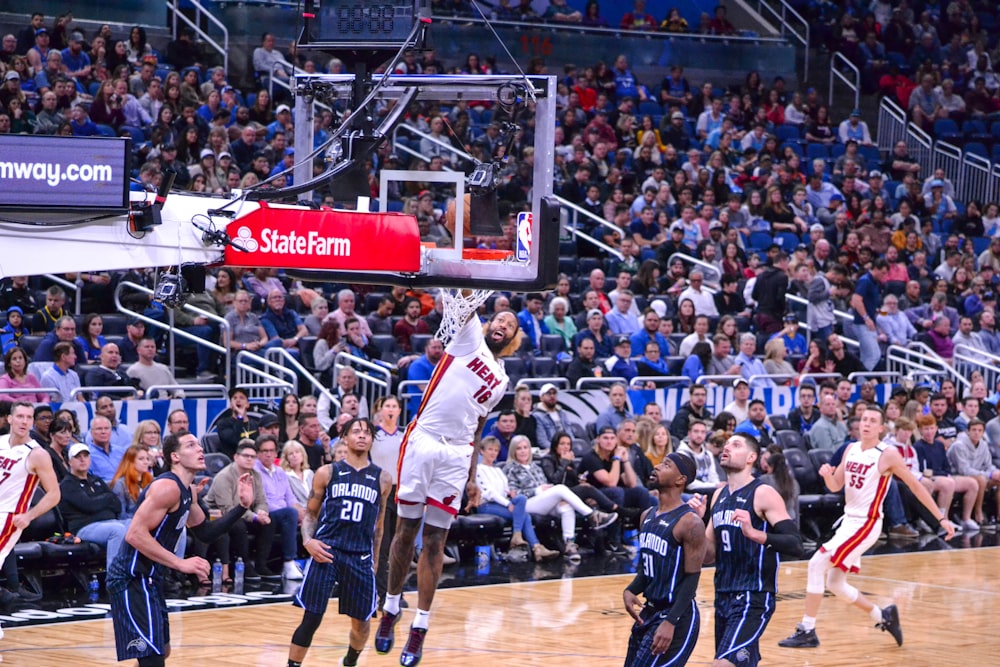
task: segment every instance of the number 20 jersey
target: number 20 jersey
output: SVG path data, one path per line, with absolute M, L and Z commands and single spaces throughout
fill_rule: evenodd
M 332 463 L 331 480 L 326 489 L 315 537 L 319 541 L 341 551 L 355 553 L 372 553 L 375 528 L 381 505 L 381 469 L 372 463 L 359 471 L 345 461 Z

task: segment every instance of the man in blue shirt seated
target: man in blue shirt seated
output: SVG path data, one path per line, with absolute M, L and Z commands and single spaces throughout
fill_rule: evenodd
M 309 334 L 299 315 L 293 310 L 285 306 L 285 295 L 279 290 L 275 289 L 268 294 L 267 308 L 261 317 L 261 323 L 269 338 L 268 347 L 282 346 L 295 356 L 299 357 L 298 342 Z

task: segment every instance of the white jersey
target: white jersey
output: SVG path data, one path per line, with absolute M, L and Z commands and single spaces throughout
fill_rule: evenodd
M 435 367 L 416 416 L 410 426 L 440 439 L 448 444 L 467 446 L 472 445 L 479 420 L 488 415 L 504 395 L 509 381 L 501 361 L 496 360 L 486 344 L 479 320 L 474 316 L 458 330 Z
M 883 442 L 879 442 L 875 447 L 863 450 L 860 442 L 852 442 L 846 449 L 843 460 L 844 472 L 845 506 L 844 514 L 846 518 L 876 520 L 882 519 L 883 504 L 889 485 L 891 475 L 879 473 L 879 459 L 888 446 Z
M 27 470 L 27 459 L 33 449 L 39 446 L 33 439 L 26 444 L 10 446 L 10 435 L 0 436 L 0 514 L 19 514 L 29 510 L 31 499 L 38 482 L 38 477 Z
M 384 471 L 389 472 L 392 476 L 394 485 L 398 485 L 398 461 L 404 433 L 402 428 L 398 427 L 393 433 L 389 433 L 379 426 L 376 430 L 372 445 L 369 454 L 372 462 Z

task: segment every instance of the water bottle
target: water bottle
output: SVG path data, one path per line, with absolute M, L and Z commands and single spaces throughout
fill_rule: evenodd
M 98 578 L 96 574 L 91 577 L 88 588 L 89 592 L 88 596 L 91 603 L 97 602 L 99 598 L 100 584 Z
M 222 565 L 220 560 L 216 559 L 212 567 L 212 593 L 220 593 L 222 589 Z
M 481 545 L 476 547 L 476 552 L 475 556 L 476 562 L 476 571 L 477 575 L 488 575 L 490 571 L 491 560 L 490 545 Z
M 243 594 L 244 590 L 244 577 L 245 565 L 241 556 L 236 562 L 234 566 L 234 593 L 239 594 Z

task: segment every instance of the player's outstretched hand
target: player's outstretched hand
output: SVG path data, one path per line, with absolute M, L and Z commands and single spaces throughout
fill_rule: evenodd
M 623 592 L 623 600 L 626 612 L 631 616 L 636 623 L 640 623 L 641 621 L 639 613 L 643 606 L 637 595 L 626 588 Z
M 946 541 L 950 540 L 954 537 L 955 533 L 955 527 L 950 519 L 946 518 L 940 522 L 940 526 L 945 530 L 945 534 L 944 538 Z
M 192 484 L 192 491 L 196 498 L 201 496 L 205 489 L 212 479 L 208 477 L 204 477 Z
M 199 557 L 191 557 L 182 560 L 178 570 L 183 573 L 196 575 L 200 581 L 208 580 L 211 573 L 211 566 L 207 560 Z
M 252 478 L 250 473 L 243 473 L 238 480 L 238 494 L 240 503 L 244 508 L 248 508 L 252 506 L 254 501 L 254 492 Z
M 304 547 L 313 559 L 319 563 L 328 563 L 332 562 L 332 554 L 329 550 L 330 546 L 314 538 L 305 542 Z
M 701 494 L 696 494 L 688 501 L 688 505 L 697 513 L 700 518 L 704 518 L 707 507 L 707 499 L 705 495 Z
M 665 620 L 659 624 L 654 634 L 651 647 L 653 655 L 661 655 L 667 652 L 671 644 L 674 632 L 674 625 Z
M 473 480 L 468 480 L 466 488 L 466 493 L 468 497 L 468 502 L 465 509 L 469 511 L 479 506 L 481 502 L 481 491 L 477 483 Z
M 826 479 L 834 474 L 835 470 L 829 463 L 825 463 L 819 468 L 818 473 L 822 478 Z

